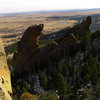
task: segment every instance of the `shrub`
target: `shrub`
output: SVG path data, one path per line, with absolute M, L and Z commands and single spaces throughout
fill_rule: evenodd
M 42 87 L 46 89 L 48 85 L 48 79 L 46 74 L 42 74 L 44 75 L 41 75 L 40 79 L 41 85 L 44 86 Z
M 50 94 L 46 94 L 44 91 L 43 94 L 42 92 L 39 98 L 39 100 L 59 100 L 58 95 L 54 92 Z
M 55 93 L 51 93 L 53 94 L 48 95 L 48 99 L 46 100 L 59 100 L 57 94 Z
M 27 92 L 23 93 L 20 97 L 20 100 L 37 100 L 37 99 L 36 95 L 31 94 Z
M 65 77 L 60 73 L 57 74 L 56 82 L 56 86 L 60 93 L 61 92 L 62 93 L 63 91 L 64 93 L 68 91 L 67 90 L 68 85 Z

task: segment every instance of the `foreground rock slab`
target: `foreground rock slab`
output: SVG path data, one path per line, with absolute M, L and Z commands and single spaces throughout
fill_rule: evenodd
M 9 68 L 8 68 L 6 56 L 5 52 L 1 38 L 0 39 L 0 100 L 12 100 L 9 94 L 10 93 L 12 93 L 11 81 L 10 72 Z

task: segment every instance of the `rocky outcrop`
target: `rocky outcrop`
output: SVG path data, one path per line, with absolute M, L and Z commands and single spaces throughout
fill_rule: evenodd
M 29 66 L 30 68 L 29 62 L 32 55 L 36 53 L 34 52 L 37 52 L 39 48 L 38 41 L 38 39 L 43 29 L 44 25 L 42 24 L 38 25 L 35 25 L 31 26 L 25 31 L 23 36 L 21 40 L 21 42 L 20 40 L 17 44 L 17 51 L 18 52 L 14 53 L 13 59 L 14 67 L 15 69 L 20 71 L 21 70 L 30 70 Z
M 81 22 L 80 23 L 75 25 L 75 26 L 69 28 L 65 28 L 59 31 L 55 32 L 54 33 L 47 36 L 46 37 L 46 38 L 51 39 L 56 39 L 57 38 L 56 42 L 58 42 L 58 43 L 62 41 L 65 37 L 71 34 L 74 34 L 74 36 L 82 38 L 80 37 L 82 37 L 91 32 L 90 28 L 91 22 L 92 24 L 92 20 L 91 16 L 87 16 L 89 17 L 85 17 L 87 18 L 85 19 Z M 45 38 L 44 36 L 43 38 Z
M 84 20 L 72 27 L 68 27 L 56 32 L 52 33 L 53 34 L 44 35 L 40 38 L 45 39 L 45 38 L 48 39 L 57 39 L 56 42 L 60 42 L 67 36 L 71 34 L 74 34 L 77 38 L 78 36 L 81 37 L 90 32 L 90 26 L 92 22 L 92 20 L 91 16 L 89 16 L 84 19 Z
M 7 64 L 6 56 L 3 46 L 2 40 L 0 38 L 0 100 L 12 100 L 9 94 L 10 93 L 12 93 L 11 82 L 10 75 L 10 71 Z
M 15 70 L 20 72 L 21 71 L 28 71 L 37 70 L 41 69 L 42 70 L 46 67 L 52 66 L 53 64 L 57 63 L 61 60 L 64 55 L 68 55 L 72 53 L 73 53 L 74 48 L 73 50 L 74 45 L 78 44 L 77 43 L 77 41 L 74 35 L 70 34 L 70 35 L 65 37 L 62 41 L 58 43 L 54 41 L 55 42 L 52 42 L 41 48 L 39 48 L 38 42 L 38 38 L 41 33 L 43 29 L 43 24 L 38 25 L 32 26 L 31 26 L 25 31 L 23 36 L 20 42 L 19 41 L 17 47 L 17 51 L 18 52 L 14 53 L 13 59 L 14 65 Z
M 18 45 L 19 50 L 21 50 L 22 52 L 22 50 L 32 53 L 33 52 L 39 47 L 38 42 L 39 36 L 40 36 L 44 26 L 45 25 L 41 24 L 39 25 L 35 25 L 31 26 L 25 31 L 21 40 L 19 44 Z
M 40 70 L 44 69 L 45 67 L 49 67 L 48 68 L 56 64 L 66 55 L 68 56 L 69 55 L 71 56 L 75 54 L 76 51 L 77 53 L 78 48 L 78 44 L 77 40 L 75 36 L 82 36 L 86 34 L 88 32 L 90 32 L 90 30 L 89 28 L 91 24 L 91 17 L 89 16 L 79 24 L 67 30 L 63 36 L 55 41 L 50 43 L 45 46 L 41 48 L 39 48 L 38 42 L 39 36 L 40 36 L 44 26 L 43 24 L 30 26 L 24 33 L 21 40 L 17 44 L 17 51 L 18 52 L 14 53 L 13 60 L 15 70 L 20 72 L 21 71 L 25 71 Z
M 37 52 L 36 53 L 36 54 L 32 56 L 29 62 L 29 64 L 32 70 L 33 69 L 35 68 L 37 70 L 43 70 L 45 68 L 50 69 L 55 65 L 66 55 L 69 56 L 67 55 L 71 55 L 71 52 L 73 55 L 74 49 L 74 45 L 77 45 L 77 41 L 75 37 L 72 35 L 71 35 L 67 37 L 60 43 L 59 44 L 55 42 L 50 43 L 43 48 L 42 48 Z
M 89 16 L 79 24 L 76 25 L 67 31 L 70 33 L 72 33 L 76 36 L 80 36 L 79 37 L 83 36 L 89 32 L 90 32 L 90 29 L 89 29 L 92 22 L 92 20 L 91 16 Z

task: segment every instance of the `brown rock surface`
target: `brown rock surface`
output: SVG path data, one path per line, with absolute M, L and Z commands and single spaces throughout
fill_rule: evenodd
M 87 32 L 90 32 L 90 29 L 89 29 L 92 22 L 92 20 L 91 16 L 87 16 L 89 17 L 85 17 L 87 18 L 81 22 L 81 23 L 76 25 L 68 30 L 70 34 L 71 33 L 72 33 L 76 36 L 85 36 L 83 35 L 87 34 Z
M 31 68 L 31 69 L 35 70 L 33 69 L 39 70 L 39 69 L 43 70 L 45 67 L 49 67 L 48 68 L 56 64 L 66 55 L 71 55 L 72 52 L 73 54 L 73 50 L 72 50 L 75 44 L 76 46 L 77 42 L 77 41 L 75 37 L 71 34 L 71 35 L 65 38 L 62 42 L 58 44 L 59 43 L 53 42 L 48 44 L 43 48 L 42 48 L 37 52 L 36 53 L 34 56 L 32 56 L 29 62 L 29 64 Z
M 23 70 L 29 70 L 31 69 L 27 67 L 31 66 L 29 64 L 30 57 L 34 54 L 35 54 L 36 50 L 37 52 L 39 48 L 38 41 L 38 39 L 43 29 L 44 25 L 42 24 L 38 25 L 35 25 L 31 26 L 25 31 L 23 36 L 20 42 L 17 43 L 17 51 L 18 52 L 14 53 L 13 60 L 15 69 L 20 71 L 20 69 Z
M 59 35 L 60 34 L 64 34 L 59 36 L 61 37 L 58 36 L 58 37 L 55 41 L 58 43 L 62 42 L 65 38 L 66 37 L 71 34 L 74 34 L 75 37 L 79 38 L 83 37 L 82 38 L 88 34 L 89 34 L 91 33 L 90 28 L 91 22 L 92 24 L 92 20 L 91 16 L 87 16 L 89 17 L 85 17 L 87 18 L 83 20 L 83 21 L 76 25 L 72 27 L 63 29 L 59 31 L 54 33 L 54 35 L 56 35 L 57 37 L 57 33 Z
M 71 28 L 66 32 L 67 34 L 63 36 L 59 39 L 56 41 L 52 42 L 41 48 L 39 48 L 38 41 L 38 39 L 42 31 L 44 26 L 43 24 L 30 26 L 24 33 L 24 34 L 20 42 L 18 42 L 17 51 L 14 55 L 13 59 L 15 70 L 20 72 L 21 71 L 29 71 L 43 69 L 46 67 L 53 66 L 53 64 L 57 63 L 66 55 L 72 55 L 77 51 L 77 47 L 76 46 L 78 42 L 77 41 L 75 36 L 74 35 L 78 36 L 77 35 L 81 36 L 85 35 L 86 32 L 90 32 L 89 26 L 91 25 L 91 17 L 89 16 L 79 24 Z M 69 31 L 69 35 L 68 33 Z
M 41 24 L 39 25 L 37 25 L 29 27 L 24 33 L 24 34 L 21 40 L 18 44 L 17 51 L 17 53 L 15 53 L 13 58 L 15 70 L 20 72 L 21 71 L 26 71 L 30 70 L 29 71 L 41 69 L 41 70 L 45 68 L 46 67 L 48 67 L 55 63 L 58 63 L 64 55 L 65 54 L 67 55 L 71 53 L 72 51 L 71 49 L 77 42 L 76 38 L 72 34 L 68 36 L 65 37 L 60 43 L 54 42 L 52 42 L 41 48 L 39 48 L 38 43 L 38 38 L 41 33 L 41 32 L 43 29 L 43 25 Z
M 10 96 L 9 93 L 12 93 L 12 88 L 11 88 L 11 79 L 10 79 L 10 72 L 7 64 L 7 60 L 6 60 L 6 54 L 5 54 L 5 51 L 3 47 L 3 43 L 2 43 L 2 40 L 0 39 L 0 92 L 2 96 L 0 97 L 1 100 L 11 100 L 11 97 Z M 2 95 L 3 92 L 4 96 Z M 2 99 L 2 98 L 5 98 L 5 99 Z M 1 97 L 3 97 L 1 98 Z
M 42 24 L 38 25 L 34 25 L 29 27 L 24 33 L 22 38 L 20 42 L 21 49 L 23 50 L 23 48 L 25 52 L 25 50 L 29 52 L 34 52 L 35 50 L 35 49 L 39 47 L 38 43 L 38 39 L 41 34 L 41 32 L 43 29 L 44 25 Z

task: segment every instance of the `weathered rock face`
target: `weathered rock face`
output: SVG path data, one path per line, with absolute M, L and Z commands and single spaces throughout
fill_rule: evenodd
M 38 41 L 38 39 L 43 29 L 44 25 L 42 24 L 38 25 L 35 25 L 31 26 L 25 31 L 23 36 L 20 42 L 17 43 L 17 51 L 18 52 L 14 53 L 13 59 L 15 70 L 20 70 L 18 71 L 23 70 L 30 70 L 29 66 L 30 68 L 29 62 L 32 55 L 36 53 L 34 52 L 37 52 L 39 48 Z
M 70 33 L 72 33 L 76 36 L 85 36 L 83 35 L 87 34 L 87 32 L 90 32 L 90 29 L 89 29 L 92 22 L 92 20 L 91 16 L 89 16 L 79 24 L 76 25 L 67 31 Z
M 41 34 L 42 31 L 44 26 L 45 25 L 41 24 L 39 25 L 35 25 L 31 26 L 25 31 L 23 36 L 19 44 L 19 49 L 26 51 L 31 53 L 35 51 L 35 48 L 36 50 L 39 46 L 38 43 L 38 39 Z
M 45 38 L 50 39 L 56 39 L 56 42 L 59 43 L 64 40 L 64 38 L 71 34 L 75 34 L 73 35 L 77 37 L 79 36 L 80 38 L 86 35 L 91 33 L 90 28 L 90 26 L 92 22 L 91 16 L 87 16 L 89 17 L 85 17 L 87 18 L 85 19 L 80 23 L 74 26 L 69 28 L 65 28 L 59 31 L 52 33 L 54 34 L 50 34 Z M 44 38 L 44 37 L 43 36 L 43 38 Z
M 86 32 L 90 32 L 89 26 L 91 25 L 91 18 L 90 16 L 85 19 L 87 20 L 83 20 L 81 24 L 75 25 L 77 26 L 70 28 L 67 32 L 66 30 L 66 34 L 64 35 L 59 39 L 53 42 L 48 44 L 45 46 L 41 48 L 39 48 L 38 41 L 38 39 L 42 31 L 44 26 L 43 24 L 31 26 L 25 31 L 23 36 L 20 42 L 18 42 L 17 47 L 17 51 L 18 52 L 14 53 L 13 59 L 15 70 L 20 72 L 21 71 L 29 71 L 43 69 L 46 67 L 53 66 L 56 62 L 56 64 L 66 55 L 70 55 L 70 56 L 74 54 L 77 50 L 77 44 L 78 44 L 76 39 L 74 35 L 78 35 L 80 36 L 85 35 Z
M 4 50 L 2 41 L 0 38 L 0 93 L 1 97 L 0 95 L 0 100 L 12 100 L 9 94 L 9 93 L 13 93 L 12 92 L 11 84 L 10 73 L 9 69 L 7 65 L 6 55 Z M 2 96 L 2 94 L 3 94 L 3 95 Z M 2 99 L 3 98 L 5 99 Z
M 75 37 L 71 34 L 70 36 L 66 37 L 65 38 L 63 41 L 58 44 L 59 43 L 54 42 L 50 43 L 43 48 L 42 48 L 37 52 L 36 53 L 34 56 L 32 56 L 29 62 L 29 63 L 31 67 L 32 70 L 33 66 L 36 67 L 36 70 L 41 69 L 41 70 L 46 67 L 48 67 L 48 68 L 56 64 L 66 55 L 71 55 L 72 52 L 73 54 L 74 45 L 77 45 L 77 41 Z
M 77 40 L 76 39 L 72 34 L 64 38 L 61 42 L 57 43 L 58 42 L 52 42 L 41 48 L 39 48 L 38 44 L 38 40 L 37 42 L 39 35 L 40 35 L 42 30 L 43 30 L 43 25 L 41 24 L 39 25 L 37 25 L 29 27 L 25 32 L 20 42 L 18 42 L 17 53 L 14 54 L 13 58 L 15 70 L 20 72 L 21 71 L 26 71 L 30 70 L 28 71 L 43 69 L 46 67 L 52 66 L 52 64 L 56 63 L 54 62 L 58 63 L 62 58 L 65 54 L 68 55 L 72 52 L 73 52 L 71 48 L 72 48 L 74 44 L 75 45 L 77 44 Z

